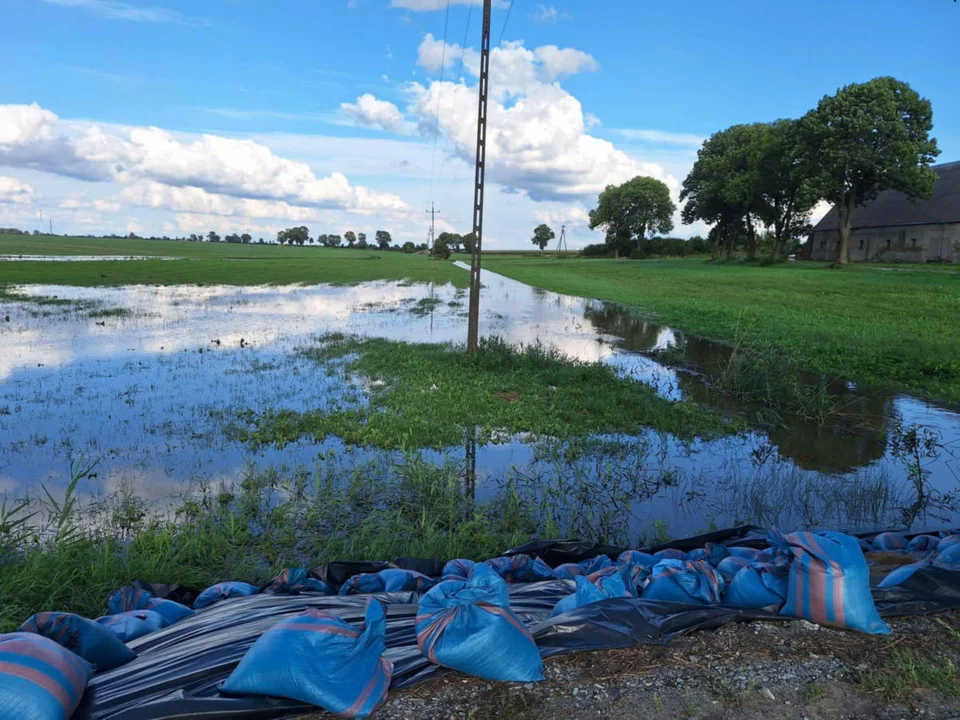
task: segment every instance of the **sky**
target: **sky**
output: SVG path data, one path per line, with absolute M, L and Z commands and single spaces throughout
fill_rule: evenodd
M 284 227 L 307 225 L 312 234 L 390 231 L 396 241 L 426 242 L 431 202 L 438 208 L 437 231 L 471 231 L 481 10 L 478 1 L 434 0 L 0 0 L 5 29 L 0 51 L 0 227 L 40 228 L 40 217 L 58 233 L 167 235 L 248 233 L 271 240 Z M 960 4 L 945 0 L 750 0 L 663 2 L 652 0 L 513 0 L 493 0 L 485 248 L 528 248 L 536 224 L 566 225 L 571 248 L 603 240 L 586 225 L 602 188 L 645 174 L 665 181 L 676 199 L 702 139 L 732 124 L 799 116 L 844 85 L 888 74 L 907 82 L 932 101 L 941 162 L 960 160 Z M 683 226 L 677 214 L 675 236 L 705 233 L 704 226 Z

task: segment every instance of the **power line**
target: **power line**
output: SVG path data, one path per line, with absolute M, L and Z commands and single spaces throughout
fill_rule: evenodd
M 508 8 L 504 23 L 498 44 L 498 48 L 499 50 L 502 46 L 503 41 L 507 26 L 509 22 L 515 0 L 511 0 L 510 4 Z
M 472 15 L 473 8 L 475 3 L 471 2 L 469 8 L 463 41 L 461 45 L 461 52 L 454 93 L 454 103 L 453 110 L 456 112 L 457 89 L 459 88 L 463 70 L 464 61 Z M 450 140 L 450 133 L 446 133 L 441 162 L 440 171 L 436 178 L 438 182 L 442 178 L 447 159 Z M 449 194 L 450 188 L 448 189 L 445 197 Z
M 445 66 L 445 55 L 447 43 L 447 36 L 449 20 L 450 4 L 450 0 L 447 0 L 446 7 L 441 59 L 440 78 L 438 89 L 437 112 L 431 163 L 430 194 L 431 200 L 433 197 L 433 188 L 435 164 L 437 145 L 440 129 L 440 123 L 442 104 L 443 81 Z

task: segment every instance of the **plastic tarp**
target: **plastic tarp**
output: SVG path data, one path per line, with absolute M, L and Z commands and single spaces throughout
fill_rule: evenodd
M 110 718 L 149 719 L 197 717 L 276 718 L 312 711 L 310 707 L 294 701 L 262 697 L 229 697 L 217 691 L 255 641 L 275 623 L 311 609 L 325 610 L 356 626 L 362 626 L 368 596 L 335 597 L 305 592 L 298 595 L 261 594 L 218 602 L 173 625 L 128 643 L 139 657 L 120 668 L 93 677 L 75 718 Z M 576 590 L 572 580 L 550 580 L 509 586 L 510 609 L 529 628 L 543 658 L 573 652 L 665 644 L 688 633 L 720 627 L 730 622 L 754 620 L 780 621 L 793 619 L 769 611 L 667 602 L 631 597 L 613 598 L 594 603 L 553 618 L 548 617 L 558 601 Z M 449 672 L 429 662 L 417 646 L 415 623 L 421 592 L 393 592 L 372 595 L 386 605 L 386 658 L 394 664 L 392 691 L 408 687 Z M 871 589 L 876 607 L 881 617 L 920 614 L 960 607 L 960 573 L 932 566 L 921 568 L 896 587 Z M 538 558 L 551 567 L 582 562 L 603 553 L 615 560 L 625 549 L 580 541 L 536 541 L 506 552 L 507 556 L 523 554 Z M 424 561 L 399 558 L 392 563 L 331 563 L 310 570 L 310 576 L 337 590 L 351 577 L 360 573 L 376 573 L 389 567 L 414 570 L 432 577 L 440 577 L 445 563 L 439 560 Z M 727 546 L 768 548 L 767 531 L 758 527 L 744 526 L 643 549 L 650 554 L 670 547 L 686 553 L 713 543 Z M 156 597 L 165 597 L 190 605 L 197 595 L 182 587 L 143 585 Z

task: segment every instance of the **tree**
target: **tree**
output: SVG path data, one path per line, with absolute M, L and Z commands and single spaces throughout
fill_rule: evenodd
M 280 244 L 286 243 L 292 246 L 295 243 L 301 246 L 309 240 L 309 231 L 307 227 L 303 226 L 278 231 L 277 239 Z
M 327 235 L 328 243 L 328 247 L 340 247 L 341 245 L 342 239 L 340 235 Z
M 435 245 L 440 242 L 447 247 L 449 251 L 446 256 L 449 256 L 450 252 L 460 252 L 460 249 L 463 243 L 462 237 L 456 233 L 442 232 L 435 240 Z
M 377 230 L 375 236 L 376 243 L 381 250 L 388 249 L 392 241 L 391 234 L 387 231 Z
M 451 252 L 447 239 L 450 234 L 448 233 L 440 233 L 442 234 L 435 239 L 432 254 L 435 259 L 449 259 Z
M 535 228 L 532 240 L 532 244 L 539 247 L 542 256 L 544 250 L 547 246 L 555 237 L 554 231 L 547 224 L 541 224 Z
M 840 264 L 850 263 L 849 244 L 853 213 L 857 207 L 871 201 L 883 190 L 896 190 L 912 198 L 925 198 L 931 195 L 937 176 L 930 166 L 939 153 L 936 140 L 929 136 L 932 129 L 932 106 L 906 83 L 891 77 L 878 77 L 866 83 L 845 86 L 832 96 L 825 96 L 800 122 L 807 161 L 818 197 L 835 204 L 839 215 L 840 245 Z
M 599 196 L 598 207 L 590 212 L 590 229 L 603 228 L 606 232 L 606 242 L 617 254 L 628 251 L 634 245 L 639 248 L 648 231 L 668 233 L 673 229 L 672 216 L 676 208 L 670 197 L 668 188 L 664 183 L 653 178 L 639 176 L 619 186 L 608 186 Z
M 476 244 L 475 240 L 475 236 L 472 232 L 461 237 L 464 248 L 464 251 L 468 254 L 472 256 Z
M 402 248 L 403 252 L 408 253 L 413 253 L 416 251 L 416 247 L 414 243 L 410 241 L 408 241 L 403 244 Z
M 344 235 L 344 239 L 346 242 L 348 248 L 353 248 L 357 242 L 357 238 L 356 234 L 352 231 L 347 231 Z
M 252 240 L 252 236 L 248 233 L 245 233 L 240 236 L 241 238 L 241 242 L 244 244 L 250 244 Z
M 209 242 L 213 242 L 216 243 L 220 242 L 221 238 L 216 232 L 211 230 L 207 235 Z
M 224 237 L 225 242 L 232 244 L 241 244 L 241 239 L 239 235 L 234 233 Z
M 358 234 L 357 248 L 363 250 L 368 249 L 367 234 L 362 232 Z
M 804 147 L 801 141 L 800 122 L 795 120 L 779 120 L 765 125 L 757 138 L 758 146 L 754 156 L 758 164 L 759 190 L 761 197 L 760 216 L 767 226 L 773 226 L 771 254 L 773 260 L 780 260 L 789 244 L 809 232 L 809 215 L 818 198 L 804 155 Z

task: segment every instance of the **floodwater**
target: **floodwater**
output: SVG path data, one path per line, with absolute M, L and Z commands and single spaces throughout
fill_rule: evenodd
M 19 294 L 76 302 L 52 306 L 17 300 L 0 304 L 0 494 L 15 497 L 43 485 L 60 491 L 69 483 L 71 462 L 99 460 L 95 475 L 84 481 L 84 493 L 109 493 L 128 488 L 157 505 L 200 486 L 235 480 L 252 468 L 348 468 L 369 459 L 376 451 L 344 447 L 337 441 L 295 443 L 282 448 L 253 448 L 228 438 L 225 427 L 241 411 L 320 408 L 333 401 L 362 402 L 363 383 L 294 353 L 329 331 L 417 342 L 463 342 L 466 295 L 452 287 L 374 281 L 354 286 L 202 287 L 197 286 L 94 288 L 31 285 L 13 288 Z M 655 523 L 674 537 L 743 521 L 792 528 L 820 526 L 846 528 L 908 527 L 939 528 L 958 524 L 960 513 L 946 500 L 960 488 L 960 414 L 914 397 L 835 387 L 856 409 L 855 417 L 822 427 L 786 416 L 774 424 L 755 422 L 750 430 L 734 437 L 689 442 L 651 431 L 632 437 L 601 438 L 596 450 L 563 453 L 554 445 L 515 438 L 475 449 L 477 499 L 491 498 L 508 477 L 551 512 L 570 519 L 571 532 L 584 533 L 613 521 L 634 537 Z M 570 357 L 610 364 L 669 398 L 692 398 L 722 410 L 753 416 L 695 373 L 662 365 L 647 354 L 675 346 L 688 361 L 705 368 L 726 350 L 641 319 L 618 306 L 542 291 L 485 271 L 480 332 L 514 342 L 553 344 Z M 937 449 L 921 459 L 923 493 L 918 497 L 917 477 L 894 451 L 898 426 L 922 425 L 938 437 Z M 473 463 L 474 447 L 425 452 L 430 459 Z M 416 303 L 429 296 L 442 301 L 427 314 L 414 312 Z M 584 480 L 593 485 L 587 501 L 571 487 Z M 115 315 L 92 315 L 91 308 L 120 309 Z

